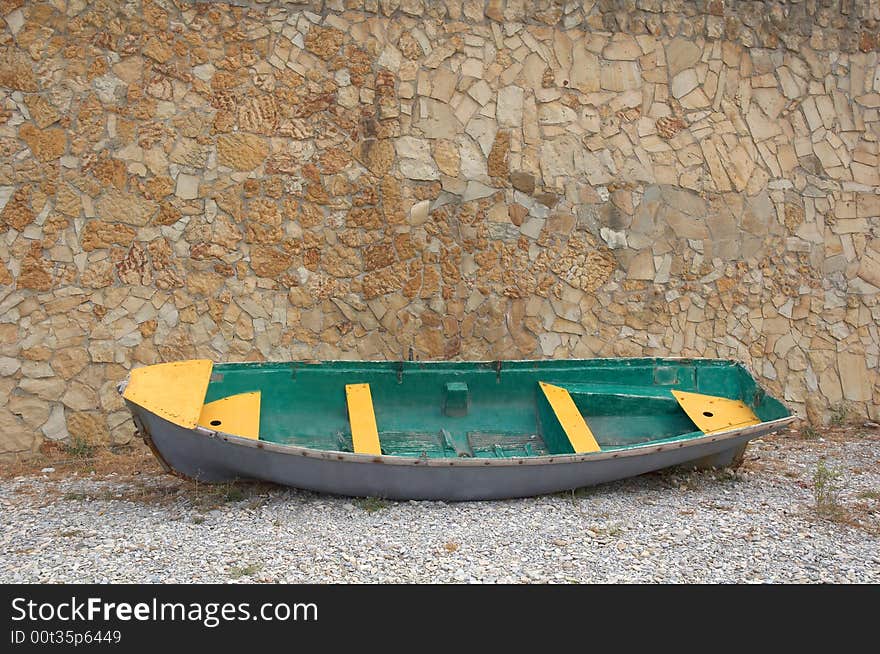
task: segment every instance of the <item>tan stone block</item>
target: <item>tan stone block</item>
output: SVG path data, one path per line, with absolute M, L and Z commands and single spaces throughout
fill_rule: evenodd
M 864 354 L 844 352 L 839 352 L 838 357 L 838 369 L 844 398 L 848 400 L 870 402 L 872 398 L 872 379 L 877 380 L 877 371 L 869 371 L 867 367 L 867 359 Z
M 860 259 L 857 276 L 876 287 L 880 288 L 880 252 L 866 248 L 864 255 Z
M 690 67 L 671 78 L 670 91 L 675 98 L 682 98 L 698 87 L 699 83 L 696 70 Z
M 217 149 L 218 163 L 237 170 L 248 171 L 259 167 L 265 160 L 269 152 L 268 145 L 264 139 L 256 135 L 239 133 L 225 134 L 218 137 L 217 142 Z
M 322 59 L 329 60 L 337 54 L 341 47 L 345 39 L 345 34 L 339 30 L 332 28 L 328 28 L 312 25 L 304 40 L 305 48 Z
M 102 288 L 110 286 L 114 283 L 114 273 L 115 269 L 112 261 L 108 260 L 103 260 L 88 264 L 81 277 L 82 284 L 86 287 L 91 288 Z
M 136 232 L 133 228 L 123 224 L 106 222 L 101 220 L 91 220 L 84 226 L 81 241 L 81 245 L 84 251 L 89 252 L 97 249 L 108 248 L 114 245 L 118 245 L 128 247 L 134 240 Z
M 102 159 L 94 164 L 90 169 L 92 173 L 98 181 L 105 185 L 111 185 L 119 189 L 124 188 L 126 181 L 126 167 L 125 162 L 115 159 Z
M 827 399 L 831 404 L 835 404 L 839 402 L 843 399 L 843 395 L 840 383 L 840 379 L 837 371 L 834 366 L 830 366 L 822 371 L 819 376 L 819 389 L 823 397 Z
M 96 209 L 97 217 L 107 222 L 114 223 L 124 223 L 137 226 L 142 226 L 146 224 L 156 211 L 158 207 L 156 203 L 139 194 L 110 188 L 106 190 L 96 203 Z
M 277 227 L 281 226 L 282 222 L 282 216 L 277 204 L 273 200 L 266 198 L 257 198 L 249 202 L 247 214 L 249 220 Z
M 701 50 L 693 40 L 683 37 L 677 37 L 669 42 L 665 47 L 665 54 L 667 67 L 670 78 L 674 77 L 684 70 L 690 68 L 699 62 L 702 54 Z
M 616 33 L 608 44 L 602 51 L 602 57 L 609 60 L 619 60 L 634 61 L 642 56 L 642 51 L 637 41 L 630 35 L 623 33 Z
M 209 148 L 193 139 L 183 138 L 176 144 L 169 157 L 172 162 L 196 168 L 203 168 L 207 165 L 209 152 Z
M 856 197 L 857 215 L 862 218 L 880 218 L 880 194 L 872 193 L 858 193 Z
M 89 357 L 87 351 L 82 347 L 69 347 L 55 352 L 50 362 L 54 371 L 64 379 L 71 379 L 82 371 L 89 362 Z
M 58 128 L 39 129 L 28 123 L 24 123 L 19 130 L 20 138 L 25 141 L 37 159 L 44 162 L 54 161 L 63 155 L 67 147 L 67 136 L 65 130 Z
M 493 144 L 488 157 L 488 172 L 491 177 L 506 180 L 509 173 L 509 165 L 508 161 L 509 157 L 511 137 L 509 131 L 505 130 L 499 130 L 496 134 Z
M 457 76 L 446 68 L 438 68 L 431 77 L 431 91 L 430 96 L 442 102 L 447 103 L 451 100 L 456 86 Z
M 823 140 L 814 144 L 813 147 L 814 152 L 819 159 L 822 165 L 826 170 L 840 166 L 841 162 L 834 149 L 827 141 Z
M 443 139 L 438 139 L 433 141 L 433 157 L 440 172 L 451 177 L 458 177 L 460 170 L 460 156 L 457 144 L 451 141 Z
M 52 377 L 35 379 L 31 378 L 25 378 L 20 381 L 19 386 L 23 391 L 36 395 L 44 400 L 55 401 L 59 400 L 63 393 L 66 387 L 64 380 Z
M 8 201 L 0 213 L 0 227 L 6 226 L 10 226 L 21 232 L 25 227 L 33 222 L 36 217 L 36 215 L 30 206 L 30 201 L 32 193 L 28 185 L 17 190 Z
M 851 168 L 854 181 L 859 183 L 871 186 L 880 186 L 880 170 L 877 166 L 868 165 L 855 161 L 851 163 Z
M 753 92 L 753 97 L 769 120 L 776 120 L 786 105 L 786 98 L 776 89 L 776 82 L 774 77 L 772 88 L 756 88 Z
M 652 281 L 655 275 L 653 252 L 649 248 L 643 250 L 630 260 L 627 270 L 627 279 Z
M 39 243 L 35 243 L 28 255 L 23 258 L 19 275 L 16 281 L 18 287 L 31 289 L 41 291 L 46 291 L 52 288 L 53 282 L 53 277 L 52 272 L 54 267 L 52 263 L 43 257 Z
M 31 118 L 38 127 L 42 129 L 46 128 L 56 122 L 61 118 L 61 114 L 54 105 L 40 95 L 29 95 L 25 97 L 25 102 L 31 115 Z
M 92 362 L 97 363 L 112 363 L 115 359 L 115 352 L 116 348 L 113 341 L 109 340 L 95 340 L 98 338 L 105 338 L 109 335 L 105 333 L 100 336 L 93 334 L 88 346 L 88 351 Z
M 225 278 L 218 273 L 211 271 L 190 271 L 187 276 L 187 290 L 194 295 L 199 295 L 207 297 L 214 296 L 217 292 L 225 283 Z
M 49 416 L 49 406 L 46 401 L 32 396 L 13 395 L 9 400 L 6 408 L 10 410 L 15 415 L 19 416 L 26 426 L 35 431 L 46 422 Z
M 38 438 L 36 430 L 26 425 L 24 421 L 11 412 L 8 408 L 0 407 L 0 455 L 30 452 L 35 448 Z
M 199 197 L 199 193 L 200 177 L 196 175 L 192 175 L 184 173 L 179 173 L 176 180 L 175 195 L 182 200 L 191 200 Z
M 334 174 L 343 170 L 351 163 L 352 159 L 351 154 L 347 151 L 340 148 L 329 148 L 322 153 L 320 158 L 322 171 L 325 174 Z
M 436 329 L 423 329 L 417 333 L 414 339 L 414 348 L 423 358 L 434 359 L 441 358 L 444 353 L 444 340 L 442 332 Z
M 174 52 L 171 46 L 160 38 L 157 34 L 149 34 L 146 38 L 144 43 L 143 50 L 144 55 L 160 63 L 166 63 L 174 56 Z
M 110 442 L 110 435 L 108 425 L 106 419 L 102 413 L 95 411 L 80 411 L 71 413 L 67 417 L 67 428 L 71 437 L 86 443 L 96 445 L 102 445 Z
M 757 103 L 754 103 L 746 116 L 746 120 L 752 137 L 757 141 L 765 140 L 778 135 L 782 133 L 778 120 L 770 119 L 759 107 Z
M 569 86 L 584 93 L 592 93 L 600 90 L 599 57 L 592 52 L 588 51 L 582 39 L 576 39 L 572 45 L 572 62 L 568 79 L 562 79 L 560 85 L 565 86 L 565 81 L 569 81 Z
M 380 269 L 389 266 L 393 263 L 395 258 L 393 249 L 389 244 L 382 243 L 365 248 L 364 253 L 364 270 L 368 272 Z
M 134 242 L 116 266 L 118 275 L 121 282 L 128 285 L 139 286 L 149 285 L 152 281 L 152 276 L 149 262 L 144 245 L 139 242 Z
M 867 220 L 863 218 L 849 218 L 845 219 L 837 219 L 831 226 L 831 231 L 835 234 L 858 234 L 865 233 L 868 228 Z
M 715 146 L 708 138 L 700 142 L 700 146 L 711 174 L 717 190 L 723 192 L 731 191 L 733 187 L 717 150 Z
M 5 47 L 0 53 L 0 86 L 27 92 L 34 92 L 38 91 L 37 79 L 31 62 L 25 53 L 11 47 Z
M 524 92 L 522 88 L 514 86 L 507 86 L 499 90 L 496 105 L 496 113 L 498 125 L 502 127 L 521 127 L 523 118 L 523 108 Z
M 601 87 L 603 90 L 620 92 L 638 89 L 642 82 L 641 72 L 637 62 L 624 61 L 608 62 L 602 61 L 600 67 L 600 77 Z
M 109 380 L 102 385 L 99 392 L 101 408 L 106 412 L 125 410 L 126 407 L 122 397 L 117 390 L 117 382 L 113 380 Z
M 389 171 L 393 164 L 395 156 L 395 150 L 391 141 L 387 139 L 366 139 L 358 144 L 354 152 L 355 158 L 359 161 L 369 170 L 375 174 L 379 175 L 383 175 Z
M 99 404 L 99 398 L 97 392 L 79 381 L 72 381 L 68 386 L 61 400 L 66 406 L 76 411 L 84 411 L 96 408 Z
M 288 269 L 293 261 L 290 255 L 273 247 L 264 245 L 254 245 L 251 249 L 251 267 L 256 275 L 261 277 L 274 278 Z
M 62 214 L 76 218 L 80 215 L 82 204 L 80 197 L 76 190 L 68 184 L 63 183 L 59 185 L 55 198 L 55 208 Z
M 55 440 L 59 440 L 71 437 L 67 430 L 67 421 L 64 417 L 64 407 L 60 404 L 52 404 L 52 408 L 48 419 L 40 429 L 46 437 Z
M 411 60 L 417 60 L 423 56 L 424 52 L 416 39 L 408 32 L 404 31 L 401 35 L 398 44 L 398 48 L 405 57 Z
M 279 108 L 275 99 L 272 95 L 262 94 L 243 101 L 238 109 L 238 123 L 241 130 L 267 135 L 274 135 L 278 128 L 280 120 Z

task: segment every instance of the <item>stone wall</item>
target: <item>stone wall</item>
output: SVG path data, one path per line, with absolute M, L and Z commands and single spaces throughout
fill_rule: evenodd
M 665 356 L 733 357 L 747 363 L 771 391 L 817 422 L 843 402 L 856 414 L 880 417 L 880 151 L 880 5 L 873 0 L 754 2 L 661 0 L 501 1 L 344 0 L 296 3 L 197 3 L 182 1 L 0 0 L 0 401 L 0 453 L 8 458 L 34 452 L 45 437 L 125 442 L 134 430 L 114 388 L 132 366 L 190 357 L 230 360 L 353 358 L 462 358 Z

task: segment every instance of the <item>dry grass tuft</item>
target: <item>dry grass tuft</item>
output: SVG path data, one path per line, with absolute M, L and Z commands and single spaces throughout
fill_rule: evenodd
M 28 458 L 0 464 L 0 479 L 7 479 L 12 477 L 41 475 L 44 468 L 54 468 L 53 476 L 62 477 L 70 476 L 74 473 L 94 475 L 99 478 L 115 474 L 121 476 L 130 476 L 144 474 L 159 474 L 163 469 L 147 447 L 137 442 L 131 445 L 107 446 L 68 444 L 62 442 L 46 441 L 41 445 L 37 454 Z

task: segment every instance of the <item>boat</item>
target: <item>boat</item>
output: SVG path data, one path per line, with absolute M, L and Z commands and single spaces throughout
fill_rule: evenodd
M 580 360 L 456 361 L 299 361 L 279 363 L 215 363 L 204 359 L 155 364 L 134 369 L 118 387 L 134 418 L 135 427 L 167 471 L 203 482 L 259 480 L 330 494 L 405 500 L 470 501 L 534 496 L 614 481 L 674 466 L 706 468 L 738 465 L 748 442 L 791 423 L 795 418 L 781 402 L 767 394 L 740 362 L 714 359 L 617 358 Z

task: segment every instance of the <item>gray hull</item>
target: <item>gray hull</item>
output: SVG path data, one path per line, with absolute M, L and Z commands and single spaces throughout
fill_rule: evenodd
M 723 467 L 734 463 L 741 455 L 748 441 L 776 430 L 795 418 L 786 418 L 733 431 L 680 442 L 672 442 L 625 450 L 589 454 L 500 459 L 423 459 L 330 452 L 245 439 L 200 428 L 186 429 L 165 420 L 129 402 L 139 429 L 160 460 L 176 474 L 206 482 L 219 482 L 248 479 L 268 481 L 293 487 L 334 494 L 399 499 L 462 501 L 500 499 L 540 495 L 618 480 L 677 465 L 692 465 L 696 467 Z

